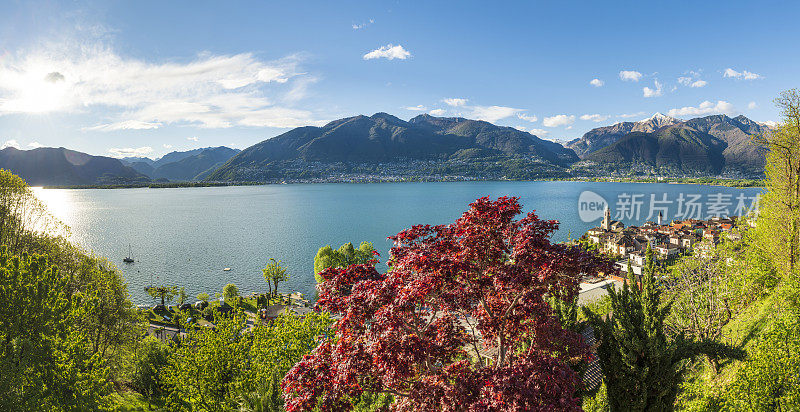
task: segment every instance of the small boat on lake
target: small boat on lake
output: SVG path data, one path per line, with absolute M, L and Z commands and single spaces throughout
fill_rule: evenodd
M 227 267 L 222 270 L 224 271 L 231 271 L 231 268 L 229 267 Z
M 132 258 L 131 248 L 129 244 L 129 252 L 127 256 L 123 260 L 123 262 L 128 263 L 133 263 L 134 261 L 133 256 Z

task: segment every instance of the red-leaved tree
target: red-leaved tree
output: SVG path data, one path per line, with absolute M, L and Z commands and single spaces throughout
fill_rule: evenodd
M 393 394 L 393 409 L 399 411 L 491 411 L 580 410 L 580 375 L 574 370 L 591 356 L 580 335 L 563 329 L 545 298 L 553 295 L 569 301 L 576 295 L 581 275 L 613 270 L 613 264 L 576 246 L 550 243 L 549 237 L 557 228 L 559 222 L 540 220 L 533 212 L 517 221 L 513 220 L 522 210 L 517 198 L 502 197 L 494 201 L 487 197 L 476 200 L 455 224 L 435 226 L 415 226 L 390 238 L 396 243 L 391 251 L 390 270 L 382 275 L 369 265 L 354 265 L 347 268 L 330 268 L 324 271 L 317 306 L 342 316 L 333 326 L 334 334 L 288 372 L 282 383 L 288 411 L 309 411 L 320 405 L 323 410 L 348 410 L 363 392 Z

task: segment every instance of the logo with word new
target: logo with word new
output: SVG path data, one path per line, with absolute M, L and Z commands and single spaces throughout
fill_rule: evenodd
M 606 200 L 597 193 L 588 190 L 581 193 L 578 199 L 578 210 L 580 219 L 584 222 L 593 222 L 603 217 L 607 204 Z

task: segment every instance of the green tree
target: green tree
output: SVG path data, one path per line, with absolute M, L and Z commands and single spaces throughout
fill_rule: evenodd
M 223 289 L 222 295 L 226 303 L 232 306 L 238 302 L 239 292 L 237 287 L 233 284 L 226 284 Z
M 154 286 L 147 288 L 147 293 L 154 298 L 160 299 L 161 303 L 161 306 L 165 306 L 169 302 L 176 296 L 178 292 L 176 286 L 160 285 L 158 286 Z
M 131 347 L 144 332 L 144 319 L 130 301 L 126 285 L 116 267 L 105 259 L 89 255 L 81 248 L 69 243 L 64 236 L 69 233 L 69 229 L 51 215 L 23 180 L 7 171 L 0 170 L 0 244 L 7 244 L 9 254 L 18 255 L 27 254 L 46 256 L 48 263 L 59 268 L 58 273 L 66 282 L 65 289 L 58 291 L 71 299 L 79 299 L 80 303 L 67 315 L 71 316 L 67 335 L 61 335 L 64 343 L 75 339 L 74 347 L 76 363 L 85 359 L 97 359 L 97 364 L 107 368 L 106 379 L 117 380 L 124 379 L 129 367 L 128 359 Z M 71 391 L 84 390 L 79 386 L 74 386 Z M 80 369 L 74 373 L 83 373 Z M 71 381 L 68 377 L 65 384 Z
M 675 330 L 687 337 L 697 342 L 718 342 L 722 337 L 724 327 L 734 316 L 734 299 L 733 292 L 729 286 L 729 276 L 727 272 L 728 263 L 727 259 L 719 259 L 719 256 L 701 256 L 696 254 L 688 256 L 674 266 L 672 272 L 670 293 L 673 297 L 673 309 L 668 317 L 669 325 Z M 718 369 L 718 359 L 710 352 L 706 357 L 709 365 L 715 374 Z
M 573 299 L 566 301 L 562 298 L 557 296 L 551 296 L 548 300 L 556 316 L 559 320 L 563 328 L 569 330 L 576 332 L 579 332 L 578 313 L 578 296 L 576 293 Z
M 188 298 L 189 297 L 186 293 L 184 287 L 181 287 L 178 293 L 178 302 L 179 306 L 184 304 Z
M 664 321 L 670 309 L 670 305 L 662 305 L 660 299 L 661 294 L 656 283 L 656 266 L 652 249 L 648 246 L 646 262 L 642 275 L 641 287 L 632 271 L 628 270 L 628 280 L 619 292 L 609 288 L 613 315 L 605 320 L 584 307 L 584 311 L 600 341 L 597 351 L 605 379 L 608 403 L 612 411 L 658 411 L 671 410 L 675 400 L 682 371 L 680 362 L 684 357 L 680 350 L 679 342 L 671 341 L 665 334 Z
M 164 372 L 167 391 L 168 409 L 173 410 L 203 410 L 212 411 L 233 410 L 281 411 L 283 402 L 280 390 L 280 380 L 291 367 L 317 346 L 320 336 L 324 336 L 331 321 L 328 314 L 311 313 L 301 318 L 292 314 L 282 314 L 268 325 L 256 325 L 249 334 L 241 329 L 246 317 L 239 311 L 231 317 L 221 316 L 213 329 L 188 327 L 188 335 L 176 349 Z
M 263 405 L 263 410 L 274 411 L 282 410 L 283 403 L 280 385 L 280 381 L 291 367 L 314 349 L 326 333 L 332 321 L 328 313 L 311 313 L 301 318 L 285 312 L 268 325 L 260 326 L 253 330 L 253 344 L 250 351 L 250 356 L 253 361 L 252 369 L 253 383 L 256 390 L 250 392 L 250 396 L 242 397 L 251 400 L 244 404 L 252 404 L 254 399 L 258 399 L 258 404 Z
M 98 302 L 97 298 L 69 292 L 69 278 L 62 276 L 56 268 L 50 266 L 46 258 L 38 255 L 9 256 L 4 248 L 0 255 L 0 395 L 0 410 L 97 410 L 103 406 L 103 398 L 111 389 L 108 380 L 108 368 L 99 353 L 92 354 L 86 347 L 86 338 L 80 327 L 74 327 Z
M 169 347 L 157 339 L 151 336 L 146 336 L 139 344 L 135 351 L 133 362 L 133 371 L 131 379 L 131 384 L 135 390 L 150 402 L 162 398 L 165 393 L 165 385 L 162 371 L 168 364 L 170 352 Z
M 279 283 L 288 280 L 289 276 L 285 268 L 281 266 L 282 261 L 277 261 L 271 257 L 266 267 L 262 271 L 263 276 L 268 285 L 269 291 L 269 295 L 275 298 L 278 294 L 278 287 Z
M 18 253 L 24 251 L 34 251 L 37 241 L 52 235 L 65 235 L 68 231 L 66 227 L 49 213 L 44 204 L 35 195 L 32 190 L 23 179 L 6 170 L 0 169 L 0 244 L 5 245 L 11 253 Z
M 87 340 L 90 353 L 97 353 L 109 360 L 115 369 L 123 368 L 124 359 L 120 357 L 126 352 L 128 347 L 138 340 L 145 331 L 146 325 L 143 315 L 138 312 L 130 300 L 126 285 L 118 271 L 91 257 L 83 257 L 71 277 L 70 293 L 81 293 L 86 299 L 95 302 L 74 325 L 80 329 Z
M 800 279 L 800 209 L 800 91 L 794 89 L 783 92 L 775 101 L 783 116 L 777 127 L 760 136 L 755 140 L 767 149 L 766 166 L 765 192 L 760 204 L 758 224 L 758 230 L 761 235 L 760 245 L 772 259 L 775 266 L 795 282 Z
M 252 340 L 252 334 L 242 332 L 242 326 L 245 321 L 244 315 L 240 313 L 232 316 L 216 316 L 214 330 L 187 326 L 188 335 L 176 349 L 169 361 L 169 365 L 165 368 L 163 378 L 168 391 L 167 404 L 169 410 L 184 410 L 225 411 L 237 408 L 236 397 L 244 385 L 250 363 L 248 355 Z
M 317 282 L 321 284 L 322 280 L 318 274 L 325 269 L 331 267 L 347 267 L 353 264 L 369 264 L 375 262 L 374 257 L 375 250 L 373 246 L 370 242 L 362 242 L 357 250 L 352 243 L 348 242 L 340 247 L 338 250 L 334 250 L 329 244 L 319 249 L 314 260 L 314 271 Z
M 720 275 L 726 281 L 732 309 L 734 313 L 738 313 L 752 303 L 768 295 L 780 282 L 781 276 L 773 264 L 772 250 L 762 247 L 764 233 L 761 226 L 765 220 L 763 217 L 758 219 L 759 224 L 754 227 L 750 227 L 751 219 L 746 217 L 738 221 L 733 234 L 742 237 L 738 240 L 721 242 L 712 252 L 711 258 L 721 262 L 717 267 L 722 271 Z
M 208 293 L 199 293 L 196 298 L 199 300 L 197 301 L 208 302 L 210 299 L 210 297 Z

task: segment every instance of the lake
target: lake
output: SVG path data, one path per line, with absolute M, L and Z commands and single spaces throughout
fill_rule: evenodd
M 599 206 L 604 201 L 610 205 L 613 215 L 629 225 L 643 223 L 651 211 L 663 210 L 665 222 L 677 215 L 706 218 L 708 213 L 728 215 L 750 206 L 761 189 L 671 184 L 562 182 L 445 182 L 435 183 L 311 184 L 158 189 L 34 189 L 52 213 L 70 227 L 73 241 L 114 262 L 124 274 L 133 301 L 138 304 L 152 303 L 152 299 L 143 290 L 149 284 L 166 284 L 183 286 L 191 297 L 205 291 L 212 295 L 228 283 L 235 283 L 242 294 L 267 291 L 261 272 L 269 258 L 281 259 L 292 277 L 281 288 L 285 292 L 298 291 L 310 297 L 314 295 L 313 259 L 319 247 L 329 244 L 336 248 L 347 242 L 371 241 L 386 261 L 391 244 L 385 238 L 415 224 L 441 224 L 453 222 L 466 210 L 469 203 L 482 196 L 518 196 L 526 212 L 535 210 L 541 218 L 560 220 L 560 228 L 552 241 L 564 241 L 571 235 L 577 238 L 588 229 L 598 225 L 604 208 Z M 136 262 L 131 264 L 122 263 L 130 244 Z M 699 203 L 698 215 L 690 216 L 695 210 Z

